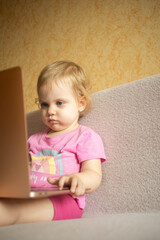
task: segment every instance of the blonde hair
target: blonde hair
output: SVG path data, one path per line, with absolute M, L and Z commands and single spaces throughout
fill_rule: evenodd
M 91 107 L 90 90 L 90 84 L 89 80 L 84 71 L 80 66 L 73 62 L 69 61 L 56 61 L 46 66 L 41 72 L 38 78 L 37 87 L 37 92 L 39 95 L 39 90 L 41 86 L 42 86 L 46 83 L 54 81 L 57 85 L 61 83 L 65 84 L 71 87 L 76 98 L 78 101 L 81 97 L 85 97 L 86 101 L 86 106 L 84 111 L 80 113 L 80 116 L 84 115 L 90 108 Z

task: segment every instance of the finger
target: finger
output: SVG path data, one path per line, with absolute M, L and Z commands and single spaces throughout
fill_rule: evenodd
M 75 198 L 79 196 L 81 196 L 85 194 L 85 189 L 84 185 L 78 185 L 76 189 L 74 194 L 73 195 L 74 199 Z
M 56 179 L 49 177 L 48 176 L 47 180 L 50 184 L 55 185 L 57 185 L 58 187 L 59 179 Z
M 71 186 L 70 191 L 73 193 L 75 193 L 76 189 L 78 185 L 78 182 L 77 178 L 73 178 L 71 182 Z
M 64 186 L 68 184 L 68 177 L 66 176 L 62 176 L 59 180 L 59 184 L 58 185 L 60 190 L 62 190 Z

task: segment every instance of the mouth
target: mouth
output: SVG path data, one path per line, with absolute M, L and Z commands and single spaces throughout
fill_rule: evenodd
M 54 124 L 58 123 L 58 121 L 53 119 L 49 119 L 48 121 L 50 124 Z

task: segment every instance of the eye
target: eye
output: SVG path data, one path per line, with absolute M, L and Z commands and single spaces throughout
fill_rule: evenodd
M 58 101 L 56 102 L 57 106 L 61 106 L 65 103 L 62 101 Z
M 40 104 L 41 108 L 47 108 L 49 105 L 47 103 L 43 102 L 41 103 Z

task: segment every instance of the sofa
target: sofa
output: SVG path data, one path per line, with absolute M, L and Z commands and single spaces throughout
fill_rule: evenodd
M 68 240 L 76 239 L 109 240 L 121 239 L 126 240 L 160 240 L 160 74 L 152 76 L 112 88 L 103 90 L 92 94 L 92 108 L 90 112 L 80 119 L 80 123 L 88 126 L 95 130 L 102 138 L 104 144 L 107 161 L 102 164 L 103 174 L 102 184 L 97 190 L 86 197 L 86 208 L 82 218 L 74 220 L 64 220 L 53 222 L 47 222 L 23 224 L 10 226 L 0 227 L 0 239 L 5 240 L 29 239 L 40 240 L 59 240 L 63 239 Z M 27 113 L 28 136 L 45 128 L 40 118 L 40 110 Z

